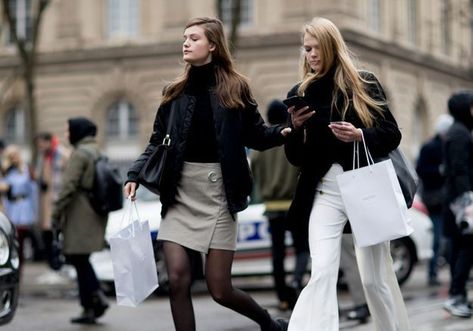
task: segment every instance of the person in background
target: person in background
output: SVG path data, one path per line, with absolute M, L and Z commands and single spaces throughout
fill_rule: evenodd
M 293 165 L 300 167 L 300 174 L 295 194 L 289 212 L 291 218 L 300 219 L 309 218 L 309 243 L 311 259 L 311 278 L 299 297 L 289 322 L 289 331 L 339 331 L 337 295 L 337 283 L 343 230 L 348 221 L 346 211 L 336 179 L 338 175 L 353 168 L 353 148 L 355 141 L 365 141 L 373 157 L 385 157 L 398 146 L 401 140 L 401 134 L 395 119 L 389 109 L 383 89 L 374 74 L 357 69 L 351 57 L 349 50 L 337 26 L 326 18 L 316 17 L 303 27 L 301 63 L 302 80 L 288 92 L 288 97 L 295 96 L 303 97 L 308 106 L 288 109 L 293 129 L 286 142 L 286 156 Z M 407 312 L 394 271 L 389 241 L 375 245 L 356 249 L 357 260 L 375 330 L 390 331 L 404 331 L 410 329 Z M 366 160 L 360 157 L 360 166 L 366 166 Z M 366 153 L 361 145 L 360 154 Z
M 296 186 L 299 171 L 287 161 L 283 145 L 263 152 L 252 152 L 250 156 L 252 172 L 259 192 L 265 204 L 265 213 L 269 222 L 272 244 L 272 259 L 273 275 L 276 292 L 279 301 L 278 308 L 283 311 L 293 307 L 297 298 L 297 290 L 302 289 L 302 283 L 309 257 L 307 237 L 303 238 L 299 236 L 307 233 L 306 228 L 309 224 L 303 224 L 297 220 L 288 220 L 287 214 Z M 286 250 L 286 233 L 290 229 L 295 250 L 296 264 L 293 276 L 293 284 L 296 288 L 289 286 L 286 282 L 286 271 L 284 265 Z M 273 100 L 269 105 L 267 115 L 268 121 L 270 125 L 286 124 L 288 119 L 287 108 L 280 100 Z M 304 230 L 296 229 L 303 226 Z
M 435 135 L 425 143 L 421 147 L 416 167 L 417 172 L 421 181 L 420 192 L 421 198 L 429 213 L 433 228 L 433 255 L 430 261 L 428 271 L 428 283 L 431 287 L 440 285 L 437 276 L 438 260 L 441 253 L 443 233 L 443 207 L 445 198 L 444 185 L 445 181 L 443 161 L 443 145 L 447 131 L 454 120 L 449 114 L 443 114 L 438 117 L 435 127 Z
M 251 92 L 247 79 L 236 71 L 228 47 L 222 22 L 214 18 L 202 17 L 191 19 L 184 28 L 182 50 L 185 67 L 183 72 L 164 89 L 162 101 L 156 115 L 153 132 L 147 147 L 130 168 L 124 192 L 127 197 L 134 199 L 139 180 L 138 175 L 157 145 L 163 141 L 172 111 L 174 117 L 170 134 L 171 142 L 160 186 L 161 213 L 162 219 L 157 239 L 162 241 L 170 286 L 170 302 L 176 331 L 194 331 L 196 327 L 190 288 L 192 279 L 189 252 L 196 251 L 206 254 L 205 277 L 209 291 L 216 302 L 245 316 L 257 323 L 263 331 L 275 331 L 284 330 L 287 322 L 275 319 L 246 293 L 232 286 L 231 271 L 237 239 L 237 212 L 247 208 L 250 193 L 253 187 L 245 147 L 263 150 L 283 144 L 286 136 L 291 130 L 282 126 L 266 127 Z
M 4 152 L 4 157 L 2 161 L 2 170 L 4 177 L 1 179 L 4 193 L 2 197 L 2 201 L 6 215 L 15 226 L 18 237 L 20 266 L 23 266 L 24 256 L 24 243 L 26 237 L 33 238 L 33 226 L 37 220 L 38 201 L 37 196 L 38 192 L 36 183 L 28 165 L 24 161 L 18 146 L 14 145 L 9 145 Z
M 456 317 L 471 318 L 473 313 L 471 304 L 468 300 L 466 287 L 473 261 L 473 235 L 471 227 L 465 232 L 457 225 L 455 216 L 450 208 L 450 204 L 458 198 L 469 192 L 473 192 L 473 140 L 472 136 L 473 122 L 473 91 L 464 91 L 453 94 L 448 101 L 448 109 L 454 120 L 445 137 L 444 149 L 445 181 L 446 194 L 444 208 L 444 232 L 449 241 L 449 262 L 451 274 L 451 281 L 449 291 L 450 298 L 444 304 L 444 309 Z
M 63 252 L 66 258 L 66 262 L 74 266 L 77 274 L 77 280 L 79 291 L 80 303 L 83 309 L 79 316 L 71 319 L 71 323 L 86 324 L 94 324 L 97 318 L 101 317 L 109 306 L 89 259 L 91 253 L 102 250 L 105 246 L 104 238 L 107 221 L 107 216 L 99 215 L 92 207 L 87 193 L 93 186 L 95 167 L 95 159 L 99 157 L 100 152 L 95 138 L 97 130 L 96 125 L 89 119 L 82 117 L 68 119 L 66 131 L 66 138 L 74 148 L 63 173 L 61 188 L 52 212 L 53 227 L 59 228 L 63 235 Z
M 39 207 L 40 209 L 38 222 L 41 231 L 45 254 L 47 261 L 51 264 L 51 247 L 53 239 L 52 224 L 52 219 L 51 217 L 53 205 L 57 199 L 60 191 L 62 176 L 67 160 L 67 153 L 65 149 L 60 146 L 58 138 L 49 132 L 41 132 L 36 137 L 36 144 L 38 151 L 38 156 L 36 166 L 36 176 L 39 188 Z

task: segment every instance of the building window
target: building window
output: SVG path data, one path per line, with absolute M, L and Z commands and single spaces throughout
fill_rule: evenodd
M 108 37 L 111 39 L 125 39 L 138 36 L 139 30 L 139 0 L 108 0 Z
M 473 0 L 470 0 L 470 37 L 471 41 L 470 58 L 471 60 L 473 57 Z
M 233 12 L 232 8 L 238 0 L 220 0 L 220 8 L 219 6 L 220 11 L 219 16 L 225 25 L 231 25 L 232 18 L 233 16 Z M 245 25 L 249 25 L 253 20 L 253 0 L 241 0 L 241 11 L 240 24 Z
M 418 1 L 416 0 L 408 0 L 407 13 L 407 20 L 408 18 L 407 25 L 408 40 L 411 44 L 415 45 L 417 42 L 417 15 L 418 9 L 417 11 Z
M 7 44 L 12 44 L 14 41 L 13 35 L 11 32 L 13 28 L 16 32 L 18 38 L 22 40 L 30 40 L 32 35 L 32 31 L 31 8 L 31 0 L 9 0 L 10 13 L 11 13 L 14 23 L 13 27 L 9 27 L 9 32 L 6 39 Z
M 422 97 L 418 97 L 414 105 L 413 118 L 412 123 L 416 124 L 411 126 L 412 138 L 410 145 L 410 151 L 409 151 L 412 156 L 416 155 L 420 149 L 422 143 L 428 135 L 428 116 L 427 107 L 425 102 Z
M 25 142 L 26 127 L 25 120 L 25 113 L 22 107 L 16 106 L 9 109 L 4 115 L 4 122 L 3 120 L 4 125 L 5 139 L 7 143 L 21 144 Z
M 450 20 L 451 14 L 451 8 L 450 1 L 444 1 L 443 4 L 441 15 L 441 23 L 440 21 L 441 27 L 442 46 L 442 50 L 445 54 L 449 54 L 451 49 L 451 18 Z
M 107 114 L 107 120 L 106 129 L 107 139 L 110 141 L 117 139 L 121 141 L 128 139 L 137 137 L 138 133 L 138 119 L 137 114 L 135 108 L 131 104 L 123 100 L 121 100 L 116 102 L 108 109 Z
M 380 32 L 380 0 L 368 0 L 368 17 L 369 29 L 372 31 L 376 32 Z

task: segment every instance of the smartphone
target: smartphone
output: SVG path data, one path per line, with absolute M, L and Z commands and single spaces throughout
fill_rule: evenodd
M 302 97 L 300 96 L 293 96 L 283 100 L 283 102 L 287 107 L 291 107 L 294 106 L 296 110 L 297 109 L 300 109 L 304 107 L 309 106 L 308 102 Z

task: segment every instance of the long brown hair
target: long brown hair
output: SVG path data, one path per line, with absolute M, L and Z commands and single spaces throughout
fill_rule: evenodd
M 198 17 L 190 20 L 185 27 L 185 29 L 196 25 L 200 26 L 204 29 L 205 35 L 211 44 L 215 45 L 215 49 L 212 53 L 212 61 L 215 67 L 216 87 L 215 91 L 221 105 L 227 108 L 243 108 L 246 104 L 255 102 L 249 87 L 247 78 L 239 73 L 234 68 L 234 63 L 228 47 L 223 28 L 223 23 L 219 20 L 215 18 L 203 17 Z M 169 102 L 183 93 L 189 76 L 191 65 L 186 62 L 184 72 L 179 76 L 165 88 L 163 95 L 162 103 L 164 104 Z
M 370 127 L 374 126 L 374 116 L 369 109 L 372 109 L 383 115 L 383 110 L 382 106 L 387 102 L 375 100 L 370 96 L 366 90 L 366 84 L 375 84 L 377 83 L 363 79 L 354 64 L 349 50 L 338 28 L 330 20 L 320 17 L 314 17 L 310 23 L 304 26 L 303 35 L 308 34 L 317 39 L 319 43 L 322 63 L 322 69 L 318 72 L 314 72 L 310 67 L 304 55 L 301 62 L 302 80 L 298 90 L 298 95 L 303 95 L 308 86 L 314 81 L 326 74 L 333 65 L 336 65 L 334 77 L 335 88 L 333 93 L 332 104 L 332 109 L 336 109 L 338 94 L 338 90 L 342 93 L 344 101 L 344 108 L 340 112 L 343 120 L 348 109 L 351 94 L 355 111 L 365 126 Z

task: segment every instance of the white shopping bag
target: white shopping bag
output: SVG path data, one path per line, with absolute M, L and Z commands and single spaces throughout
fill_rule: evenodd
M 137 212 L 135 202 L 130 202 L 124 216 L 127 223 L 115 234 L 110 237 L 109 242 L 110 243 L 116 295 L 118 305 L 135 307 L 153 292 L 158 286 L 158 278 L 156 266 L 148 221 L 133 220 L 132 213 L 133 207 Z
M 378 163 L 374 163 L 363 139 L 368 166 L 355 169 L 355 154 L 359 166 L 358 147 L 358 142 L 354 142 L 354 170 L 347 171 L 337 176 L 337 180 L 342 198 L 355 240 L 355 244 L 359 247 L 364 247 L 410 235 L 414 231 L 409 223 L 406 203 L 391 160 L 389 159 Z

